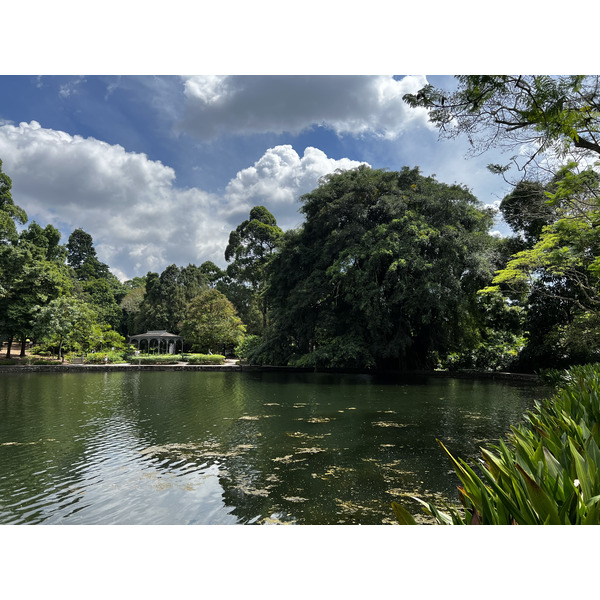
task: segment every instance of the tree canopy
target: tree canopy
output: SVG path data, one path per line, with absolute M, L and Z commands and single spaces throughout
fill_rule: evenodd
M 384 366 L 406 368 L 424 367 L 431 364 L 434 353 L 447 351 L 464 341 L 469 311 L 477 311 L 476 291 L 491 274 L 491 237 L 487 234 L 493 218 L 466 188 L 438 183 L 434 178 L 421 176 L 418 169 L 405 168 L 400 172 L 387 172 L 363 167 L 325 177 L 319 187 L 302 198 L 306 222 L 300 229 L 285 234 L 281 249 L 270 265 L 269 297 L 273 308 L 273 323 L 261 349 L 270 359 L 284 364 L 289 361 L 322 366 Z
M 191 344 L 193 349 L 206 353 L 214 351 L 224 354 L 227 348 L 232 349 L 242 341 L 245 333 L 245 326 L 237 314 L 231 302 L 221 293 L 215 289 L 207 289 L 202 291 L 187 304 L 186 317 L 182 322 L 181 331 L 187 342 Z
M 404 100 L 412 106 L 420 106 L 428 109 L 430 119 L 439 129 L 443 137 L 466 135 L 474 152 L 481 153 L 492 147 L 519 150 L 511 161 L 524 171 L 540 164 L 538 159 L 550 150 L 563 157 L 571 151 L 580 156 L 590 154 L 597 158 L 600 153 L 600 76 L 571 75 L 567 76 L 526 75 L 512 76 L 469 75 L 456 77 L 458 87 L 452 92 L 427 85 L 416 93 L 404 95 Z M 491 165 L 496 172 L 504 172 L 509 165 Z
M 429 86 L 404 98 L 410 105 L 427 107 L 431 121 L 439 127 L 442 136 L 467 135 L 474 152 L 483 152 L 495 146 L 517 150 L 512 162 L 524 175 L 502 202 L 500 208 L 506 221 L 521 240 L 521 247 L 515 247 L 512 257 L 496 274 L 492 284 L 483 290 L 486 294 L 503 293 L 513 301 L 520 301 L 526 310 L 527 344 L 521 356 L 529 369 L 544 366 L 561 366 L 600 358 L 600 341 L 594 330 L 600 322 L 600 239 L 598 231 L 600 220 L 600 173 L 600 76 L 463 76 L 457 77 L 458 88 L 452 93 Z M 506 177 L 511 165 L 490 165 L 491 170 Z
M 267 268 L 281 239 L 283 232 L 277 225 L 275 217 L 263 206 L 256 206 L 250 210 L 249 219 L 244 221 L 234 230 L 230 233 L 229 242 L 225 250 L 225 260 L 230 263 L 227 269 L 227 274 L 234 301 L 239 312 L 251 322 L 253 310 L 259 310 L 262 320 L 260 330 L 264 330 L 267 324 L 268 302 L 265 292 L 267 283 Z M 253 330 L 259 329 L 253 326 Z

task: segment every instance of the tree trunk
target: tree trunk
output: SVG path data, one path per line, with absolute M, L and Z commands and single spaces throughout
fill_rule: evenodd
M 6 359 L 10 359 L 11 357 L 11 350 L 13 338 L 12 334 L 11 336 L 8 337 L 8 343 L 7 348 Z
M 21 342 L 21 346 L 20 357 L 23 358 L 26 356 L 26 344 L 27 344 L 26 340 L 26 336 L 23 336 Z

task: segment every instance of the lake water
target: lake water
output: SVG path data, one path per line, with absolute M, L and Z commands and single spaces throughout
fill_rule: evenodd
M 390 503 L 397 499 L 416 515 L 420 510 L 411 497 L 456 501 L 456 476 L 435 440 L 440 438 L 456 457 L 476 457 L 479 445 L 493 443 L 519 421 L 541 393 L 538 387 L 491 382 L 432 378 L 403 383 L 362 375 L 253 372 L 110 372 L 0 374 L 0 524 L 380 524 L 395 523 Z

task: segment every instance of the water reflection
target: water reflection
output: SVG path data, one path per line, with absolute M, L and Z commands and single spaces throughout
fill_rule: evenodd
M 0 523 L 137 524 L 231 524 L 235 523 L 364 524 L 393 523 L 389 502 L 397 498 L 411 504 L 410 497 L 454 500 L 457 480 L 435 441 L 439 437 L 456 455 L 475 456 L 479 445 L 496 439 L 521 418 L 540 391 L 534 388 L 458 380 L 391 381 L 362 376 L 309 374 L 172 372 L 101 373 L 4 375 L 0 381 Z

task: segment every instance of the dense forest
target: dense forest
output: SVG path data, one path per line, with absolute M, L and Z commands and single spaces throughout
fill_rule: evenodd
M 501 144 L 531 147 L 531 154 L 512 161 L 519 175 L 498 209 L 513 233 L 504 239 L 491 234 L 494 212 L 481 204 L 465 186 L 444 184 L 410 166 L 395 172 L 362 167 L 325 176 L 316 189 L 301 197 L 302 226 L 283 232 L 265 206 L 254 206 L 247 219 L 231 232 L 224 254 L 225 270 L 210 262 L 168 267 L 161 273 L 149 273 L 121 283 L 97 257 L 91 235 L 77 228 L 62 245 L 59 230 L 32 222 L 12 198 L 10 177 L 0 169 L 0 335 L 9 342 L 33 340 L 40 351 L 84 353 L 110 347 L 124 350 L 126 336 L 158 329 L 184 336 L 189 350 L 235 353 L 252 363 L 320 367 L 402 369 L 442 368 L 528 371 L 598 361 L 600 354 L 600 296 L 599 179 L 595 161 L 600 153 L 597 141 L 599 106 L 598 77 L 458 77 L 458 89 L 451 93 L 428 86 L 405 101 L 426 108 L 443 136 L 467 135 L 477 152 Z M 511 165 L 490 165 L 490 169 L 507 179 Z

